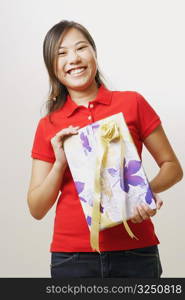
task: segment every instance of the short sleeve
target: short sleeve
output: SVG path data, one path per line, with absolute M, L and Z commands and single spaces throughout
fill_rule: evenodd
M 137 101 L 137 106 L 138 122 L 139 132 L 141 140 L 144 141 L 144 139 L 158 127 L 161 123 L 160 117 L 158 115 L 155 111 L 142 95 L 138 93 L 136 93 Z
M 55 157 L 50 140 L 49 136 L 48 138 L 46 127 L 44 118 L 39 121 L 34 138 L 31 154 L 31 156 L 32 158 L 41 160 L 53 163 L 55 161 Z

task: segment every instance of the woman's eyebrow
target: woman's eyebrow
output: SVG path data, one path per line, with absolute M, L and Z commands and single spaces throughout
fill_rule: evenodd
M 83 41 L 79 41 L 74 44 L 75 46 L 81 43 L 86 43 L 87 45 L 88 42 L 84 40 L 85 41 L 81 40 Z M 68 47 L 65 46 L 60 46 L 59 49 L 66 48 Z

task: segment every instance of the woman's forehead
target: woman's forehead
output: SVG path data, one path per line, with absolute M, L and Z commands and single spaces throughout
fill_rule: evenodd
M 62 47 L 67 48 L 71 46 L 73 46 L 81 42 L 85 42 L 87 43 L 88 41 L 83 33 L 79 30 L 75 28 L 71 28 L 62 36 L 60 44 L 60 48 Z

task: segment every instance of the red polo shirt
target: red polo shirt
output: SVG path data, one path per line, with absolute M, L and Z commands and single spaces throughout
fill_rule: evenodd
M 143 140 L 161 123 L 159 117 L 153 109 L 143 97 L 139 93 L 132 91 L 111 91 L 107 89 L 102 85 L 99 89 L 97 96 L 94 100 L 89 102 L 88 108 L 81 105 L 77 105 L 68 95 L 67 100 L 62 108 L 52 113 L 51 118 L 51 123 L 47 115 L 39 121 L 34 140 L 32 151 L 32 158 L 54 163 L 55 159 L 54 153 L 51 145 L 50 140 L 58 131 L 71 125 L 83 127 L 96 121 L 117 113 L 122 112 L 124 116 L 140 157 L 141 157 L 142 147 Z M 61 185 L 61 193 L 56 208 L 53 237 L 50 250 L 54 252 L 92 252 L 90 245 L 90 234 L 82 208 L 69 168 L 67 166 Z M 140 240 L 132 239 L 125 230 L 123 224 L 101 231 L 99 235 L 99 239 L 100 251 L 108 251 L 130 249 L 155 245 L 160 243 L 155 233 L 152 221 L 149 219 L 139 223 L 134 223 L 128 221 L 129 226 L 133 232 Z

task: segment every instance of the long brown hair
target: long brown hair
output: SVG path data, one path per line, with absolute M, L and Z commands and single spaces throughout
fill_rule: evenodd
M 97 51 L 95 43 L 92 37 L 86 28 L 82 25 L 73 21 L 63 20 L 62 21 L 53 26 L 48 32 L 45 37 L 43 45 L 43 55 L 45 64 L 48 72 L 50 85 L 49 95 L 48 100 L 46 103 L 46 109 L 47 115 L 62 107 L 65 102 L 67 98 L 68 93 L 67 89 L 58 79 L 56 75 L 55 69 L 57 56 L 56 55 L 61 42 L 63 36 L 69 29 L 73 28 L 77 29 L 82 32 L 82 33 L 91 45 L 97 56 Z M 98 87 L 103 84 L 105 86 L 103 79 L 104 78 L 98 67 L 95 79 Z

